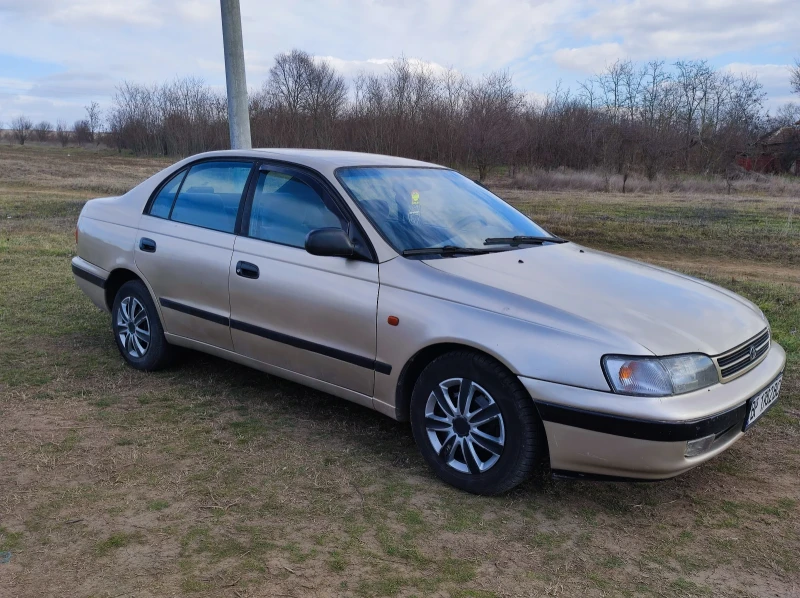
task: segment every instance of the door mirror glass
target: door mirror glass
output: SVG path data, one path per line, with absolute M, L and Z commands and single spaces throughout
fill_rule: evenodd
M 323 256 L 352 257 L 355 253 L 355 249 L 353 244 L 345 231 L 340 228 L 322 228 L 311 231 L 307 234 L 305 242 L 305 248 L 307 252 L 313 255 Z

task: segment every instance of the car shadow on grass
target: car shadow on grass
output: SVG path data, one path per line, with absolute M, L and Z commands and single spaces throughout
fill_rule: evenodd
M 225 403 L 220 409 L 228 408 L 241 415 L 256 419 L 265 408 L 270 409 L 268 417 L 274 420 L 276 414 L 285 423 L 317 430 L 336 437 L 337 442 L 362 455 L 371 454 L 381 468 L 409 469 L 416 475 L 444 486 L 428 469 L 417 449 L 409 423 L 396 421 L 371 409 L 272 375 L 216 357 L 190 350 L 181 350 L 178 361 L 163 374 L 194 385 L 201 380 L 214 380 L 210 387 L 220 391 Z M 733 470 L 724 455 L 707 468 L 701 468 L 669 480 L 651 481 L 587 481 L 552 478 L 548 463 L 543 463 L 530 479 L 509 494 L 515 501 L 544 496 L 557 497 L 561 502 L 571 495 L 594 496 L 612 512 L 618 513 L 636 505 L 636 500 L 623 503 L 618 501 L 619 494 L 633 494 L 641 501 L 648 502 L 648 496 L 690 492 L 705 485 L 714 472 L 722 471 L 735 475 L 747 470 L 747 464 L 739 464 L 741 471 Z M 234 426 L 243 431 L 246 426 Z

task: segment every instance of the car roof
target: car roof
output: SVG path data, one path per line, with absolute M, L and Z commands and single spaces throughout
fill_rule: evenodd
M 260 148 L 249 150 L 226 150 L 210 152 L 201 155 L 210 157 L 231 155 L 259 157 L 269 159 L 285 160 L 319 170 L 330 172 L 340 167 L 355 166 L 384 166 L 395 167 L 399 166 L 444 168 L 442 166 L 421 161 L 393 156 L 367 153 L 335 150 L 284 148 Z M 196 158 L 200 156 L 192 156 Z

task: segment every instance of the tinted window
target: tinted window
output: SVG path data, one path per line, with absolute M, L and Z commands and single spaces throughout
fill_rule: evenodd
M 174 176 L 171 180 L 164 185 L 151 205 L 149 215 L 162 218 L 168 218 L 175 196 L 186 173 L 185 169 Z
M 318 193 L 304 182 L 290 175 L 276 172 L 260 174 L 253 200 L 250 217 L 249 236 L 264 240 L 297 247 L 304 247 L 306 235 L 312 230 L 331 227 L 342 227 L 341 219 L 327 207 Z
M 234 232 L 237 213 L 240 201 L 251 167 L 250 162 L 205 162 L 192 167 L 186 177 L 172 211 L 171 219 L 176 221 L 230 233 Z

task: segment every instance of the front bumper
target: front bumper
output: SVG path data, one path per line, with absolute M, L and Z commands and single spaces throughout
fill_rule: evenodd
M 706 461 L 725 450 L 741 437 L 747 400 L 769 385 L 784 369 L 786 356 L 781 346 L 773 342 L 764 361 L 748 373 L 727 383 L 679 396 L 658 398 L 632 397 L 520 377 L 533 399 L 542 418 L 548 441 L 551 467 L 555 475 L 591 475 L 655 480 L 676 476 Z M 687 442 L 714 434 L 716 438 L 706 451 L 696 457 L 685 457 Z

